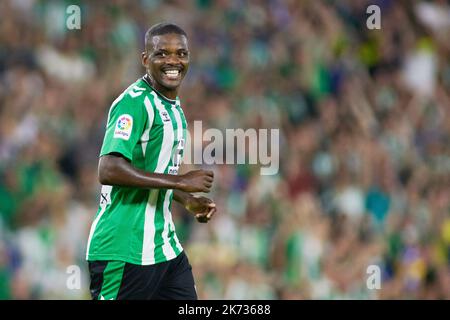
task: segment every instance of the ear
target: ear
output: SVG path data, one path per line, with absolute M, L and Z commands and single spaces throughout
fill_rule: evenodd
M 141 53 L 141 62 L 144 67 L 147 68 L 148 60 L 148 56 L 146 52 L 145 51 Z

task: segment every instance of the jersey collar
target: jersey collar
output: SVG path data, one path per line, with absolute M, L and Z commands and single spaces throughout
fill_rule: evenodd
M 175 105 L 177 103 L 178 99 L 178 97 L 174 100 L 175 99 L 170 99 L 166 97 L 154 88 L 151 84 L 150 79 L 148 75 L 149 74 L 145 74 L 141 79 L 145 82 L 147 86 L 148 86 L 160 97 L 164 100 L 170 103 L 171 104 Z

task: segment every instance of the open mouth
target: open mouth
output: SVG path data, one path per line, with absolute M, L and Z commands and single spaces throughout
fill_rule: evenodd
M 179 69 L 165 69 L 164 71 L 163 69 L 163 74 L 170 80 L 177 80 L 180 76 L 181 74 L 181 70 Z

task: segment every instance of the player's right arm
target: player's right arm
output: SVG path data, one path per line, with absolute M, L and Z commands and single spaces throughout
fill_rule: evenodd
M 153 188 L 176 189 L 188 192 L 209 192 L 213 179 L 213 174 L 211 171 L 195 170 L 179 176 L 167 174 L 147 172 L 133 166 L 131 162 L 133 155 L 133 150 L 142 136 L 146 122 L 150 120 L 143 101 L 142 88 L 135 86 L 129 88 L 121 95 L 116 100 L 111 107 L 108 116 L 107 125 L 104 139 L 100 154 L 98 173 L 99 180 L 101 184 L 106 185 L 143 188 Z
M 182 175 L 175 175 L 155 173 L 150 173 L 134 167 L 132 164 L 119 153 L 112 153 L 101 157 L 99 163 L 98 174 L 100 183 L 104 185 L 114 185 L 127 187 L 177 189 L 187 192 L 209 192 L 213 181 L 213 172 L 204 170 L 195 170 Z

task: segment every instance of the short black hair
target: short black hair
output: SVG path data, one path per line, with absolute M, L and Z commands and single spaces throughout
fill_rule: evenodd
M 148 47 L 148 46 L 151 42 L 151 40 L 154 36 L 168 34 L 173 33 L 185 36 L 187 39 L 187 34 L 182 28 L 177 25 L 173 23 L 166 22 L 162 22 L 154 25 L 150 27 L 147 31 L 145 35 L 145 48 L 147 51 Z

